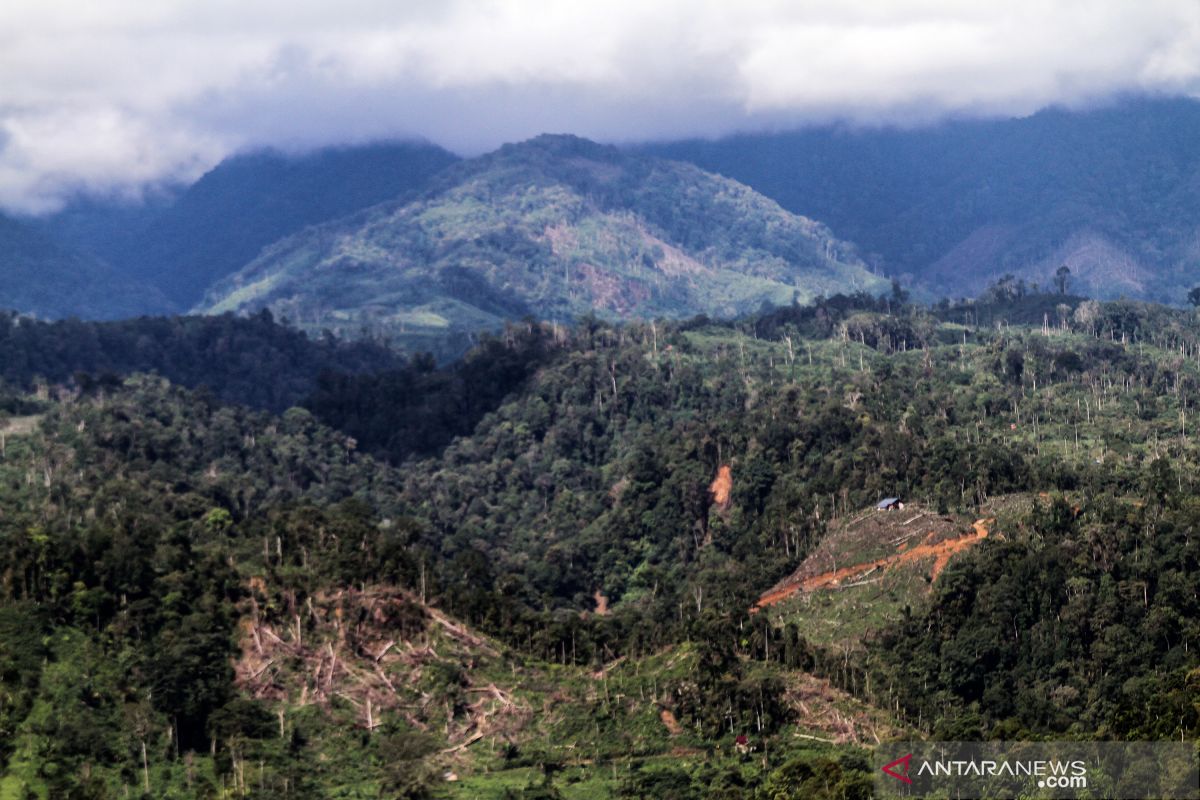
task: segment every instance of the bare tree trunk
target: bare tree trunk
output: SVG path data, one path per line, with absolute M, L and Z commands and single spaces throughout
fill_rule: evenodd
M 147 749 L 145 740 L 141 740 L 141 752 L 143 765 L 144 790 L 148 795 L 151 790 L 148 769 L 148 764 Z

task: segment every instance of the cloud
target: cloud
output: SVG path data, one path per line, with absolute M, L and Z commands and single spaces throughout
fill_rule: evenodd
M 0 205 L 11 210 L 46 212 L 75 191 L 135 194 L 153 182 L 191 179 L 232 151 L 261 146 L 299 148 L 393 137 L 423 137 L 468 154 L 545 131 L 569 131 L 613 142 L 696 135 L 833 121 L 915 124 L 951 115 L 1020 115 L 1051 104 L 1086 105 L 1118 93 L 1196 94 L 1200 89 L 1200 4 L 1192 0 L 1010 0 L 1005 3 L 935 0 L 814 0 L 732 3 L 723 0 L 429 1 L 203 0 L 115 0 L 83 4 L 66 0 L 8 0 L 0 6 Z

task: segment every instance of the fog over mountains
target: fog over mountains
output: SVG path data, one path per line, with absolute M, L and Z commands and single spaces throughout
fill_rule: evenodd
M 647 0 L 251 0 L 0 1 L 0 800 L 404 799 L 409 800 L 867 800 L 895 789 L 912 744 L 982 743 L 1009 763 L 1077 749 L 1087 775 L 990 775 L 984 795 L 1021 797 L 1068 789 L 1097 797 L 1195 797 L 1200 750 L 1200 536 L 1200 3 L 1196 0 L 760 0 L 742 3 Z M 936 775 L 907 793 L 962 797 L 961 776 Z
M 823 225 L 788 212 L 744 186 L 684 163 L 633 155 L 572 136 L 541 136 L 461 164 L 442 173 L 419 198 L 396 200 L 297 234 L 265 250 L 260 258 L 212 288 L 199 309 L 206 312 L 270 310 L 312 330 L 331 329 L 350 334 L 363 327 L 431 336 L 498 328 L 506 320 L 525 316 L 566 322 L 592 313 L 610 319 L 740 315 L 767 305 L 787 305 L 838 292 L 883 291 L 888 282 L 867 270 L 850 246 L 835 239 Z
M 1017 120 L 949 122 L 915 129 L 835 127 L 644 145 L 609 151 L 581 172 L 590 155 L 543 148 L 540 158 L 515 158 L 530 149 L 506 149 L 459 169 L 460 158 L 432 144 L 390 143 L 316 151 L 303 156 L 260 151 L 228 159 L 192 185 L 161 190 L 142 203 L 81 198 L 48 218 L 3 218 L 1 260 L 7 279 L 0 288 L 0 306 L 47 317 L 111 318 L 140 313 L 253 308 L 265 295 L 231 295 L 229 277 L 254 264 L 237 286 L 298 245 L 366 224 L 354 215 L 382 203 L 374 218 L 416 202 L 428 211 L 438 204 L 427 195 L 503 164 L 503 189 L 472 195 L 477 226 L 454 231 L 457 247 L 429 259 L 409 237 L 377 242 L 367 262 L 408 264 L 381 306 L 368 290 L 348 307 L 317 272 L 287 268 L 289 292 L 321 323 L 347 328 L 349 319 L 403 317 L 429 305 L 431 288 L 455 274 L 454 302 L 478 306 L 473 312 L 454 311 L 450 327 L 493 326 L 505 318 L 530 314 L 569 319 L 591 308 L 619 316 L 737 313 L 748 305 L 884 286 L 891 277 L 924 298 L 974 296 L 1007 274 L 1023 284 L 1047 286 L 1058 267 L 1068 265 L 1073 290 L 1183 304 L 1200 256 L 1200 102 L 1132 99 L 1093 111 L 1048 110 Z M 695 195 L 729 185 L 703 176 L 655 185 L 654 209 L 621 206 L 595 168 L 626 170 L 634 154 L 691 163 L 737 182 L 820 226 L 836 245 L 835 261 L 865 264 L 871 281 L 828 271 L 820 281 L 786 280 L 797 292 L 729 283 L 723 303 L 709 302 L 691 277 L 676 283 L 672 300 L 647 300 L 632 275 L 641 251 L 656 244 L 690 264 L 726 265 L 736 262 L 739 219 Z M 548 303 L 525 296 L 528 281 L 495 277 L 496 258 L 537 271 L 537 251 L 516 247 L 518 240 L 550 243 L 554 226 L 575 231 L 573 251 L 560 236 L 552 245 L 555 273 L 597 269 L 591 291 Z M 579 240 L 582 206 L 543 195 L 541 212 L 523 198 L 557 172 L 568 187 L 591 168 L 591 185 L 572 185 L 606 221 Z M 806 256 L 785 249 L 772 254 L 791 270 L 804 268 Z M 436 313 L 418 320 L 416 328 L 448 324 Z M 687 222 L 665 220 L 664 209 L 686 209 Z M 725 244 L 688 240 L 700 230 Z M 750 267 L 755 281 L 780 278 Z
M 824 129 L 649 146 L 645 151 L 686 160 L 744 182 L 793 211 L 825 221 L 841 237 L 857 243 L 868 261 L 930 297 L 975 295 L 1006 273 L 1047 287 L 1053 272 L 1064 263 L 1071 269 L 1077 290 L 1107 298 L 1129 296 L 1182 304 L 1188 288 L 1200 277 L 1200 104 L 1189 100 L 1130 100 L 1113 107 L 1085 112 L 1048 110 L 1020 120 L 955 122 L 910 130 Z

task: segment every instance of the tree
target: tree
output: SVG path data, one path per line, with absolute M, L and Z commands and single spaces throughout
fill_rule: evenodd
M 1067 265 L 1063 264 L 1055 271 L 1055 284 L 1059 294 L 1066 294 L 1068 289 L 1071 271 Z
M 1096 333 L 1096 324 L 1102 314 L 1102 309 L 1099 303 L 1094 300 L 1089 300 L 1080 304 L 1075 310 L 1073 317 L 1075 323 L 1093 335 Z
M 1187 299 L 1190 304 L 1195 307 L 1200 307 L 1200 285 L 1194 287 L 1188 292 Z
M 409 800 L 419 800 L 430 797 L 436 780 L 436 771 L 426 758 L 437 751 L 437 744 L 430 736 L 418 731 L 401 728 L 390 728 L 374 738 L 375 745 L 382 771 L 382 786 L 389 796 Z

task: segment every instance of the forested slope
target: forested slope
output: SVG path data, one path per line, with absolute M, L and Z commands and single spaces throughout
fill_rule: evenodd
M 206 312 L 270 310 L 302 327 L 356 334 L 362 329 L 387 332 L 420 352 L 450 334 L 495 329 L 527 315 L 567 323 L 592 312 L 608 319 L 684 317 L 700 312 L 727 317 L 841 291 L 884 289 L 887 283 L 867 270 L 853 250 L 818 221 L 794 215 L 742 185 L 680 163 L 634 156 L 572 136 L 541 136 L 456 165 L 441 173 L 420 196 L 387 203 L 306 231 L 276 243 L 246 268 L 213 286 L 198 309 Z
M 48 235 L 34 223 L 0 213 L 0 274 L 4 275 L 0 288 L 0 309 L 14 308 L 44 318 L 79 316 L 97 319 L 112 319 L 144 313 L 163 313 L 173 309 L 166 297 L 152 287 L 127 277 L 99 258 Z
M 868 262 L 931 298 L 974 296 L 1005 273 L 1048 288 L 1058 267 L 1066 263 L 1084 293 L 1106 298 L 1125 296 L 1182 304 L 1195 282 L 1197 199 L 1200 147 L 1191 132 L 1200 124 L 1200 104 L 1193 99 L 1129 99 L 1094 109 L 1047 109 L 1020 119 L 954 120 L 931 126 L 904 129 L 881 127 L 829 127 L 790 132 L 740 135 L 714 141 L 694 141 L 648 145 L 639 151 L 687 161 L 744 183 L 796 213 L 818 218 L 858 246 Z
M 221 401 L 283 412 L 313 392 L 321 372 L 335 369 L 346 375 L 399 367 L 407 362 L 384 345 L 366 341 L 344 344 L 329 336 L 314 339 L 275 322 L 268 312 L 252 317 L 147 317 L 109 322 L 69 320 L 48 323 L 0 311 L 0 380 L 17 390 L 77 383 L 82 388 L 138 372 L 155 372 L 183 386 L 208 388 Z
M 297 155 L 266 150 L 235 155 L 226 159 L 189 186 L 146 197 L 139 205 L 126 200 L 79 199 L 41 224 L 52 237 L 105 261 L 125 280 L 154 290 L 169 299 L 175 307 L 185 309 L 195 304 L 212 283 L 241 268 L 273 242 L 308 227 L 382 202 L 421 191 L 435 175 L 458 159 L 437 146 L 421 143 L 387 142 L 341 148 L 327 148 Z M 111 289 L 95 296 L 95 303 L 112 303 L 117 295 Z M 117 316 L 120 309 L 102 316 Z
M 1200 325 L 1192 314 L 1149 305 L 1049 299 L 1069 310 L 1038 327 L 995 324 L 1045 306 L 1044 297 L 1004 298 L 964 307 L 916 308 L 894 298 L 844 297 L 740 320 L 516 327 L 475 353 L 512 387 L 445 447 L 420 447 L 368 425 L 359 436 L 325 427 L 301 408 L 272 417 L 140 376 L 36 396 L 6 395 L 0 461 L 0 615 L 4 791 L 105 798 L 150 782 L 149 796 L 215 796 L 223 786 L 266 796 L 373 796 L 385 787 L 401 796 L 586 797 L 590 794 L 761 797 L 787 791 L 816 797 L 869 796 L 864 750 L 874 736 L 1167 738 L 1196 737 L 1198 510 L 1190 495 L 1198 452 L 1190 397 L 1200 382 Z M 840 605 L 838 588 L 813 588 L 802 600 L 812 609 L 856 617 L 853 637 L 815 636 L 806 613 L 783 604 L 751 613 L 760 595 L 814 556 L 826 542 L 883 496 L 900 496 L 948 519 L 989 519 L 990 534 L 905 586 L 889 605 Z M 325 377 L 320 404 L 331 421 L 386 419 L 392 397 L 412 388 L 398 408 L 436 409 L 471 385 L 465 373 L 426 367 L 386 372 L 377 391 L 362 395 L 360 379 Z M 742 760 L 732 743 L 748 735 L 757 755 Z M 361 454 L 366 449 L 402 465 L 396 468 Z

